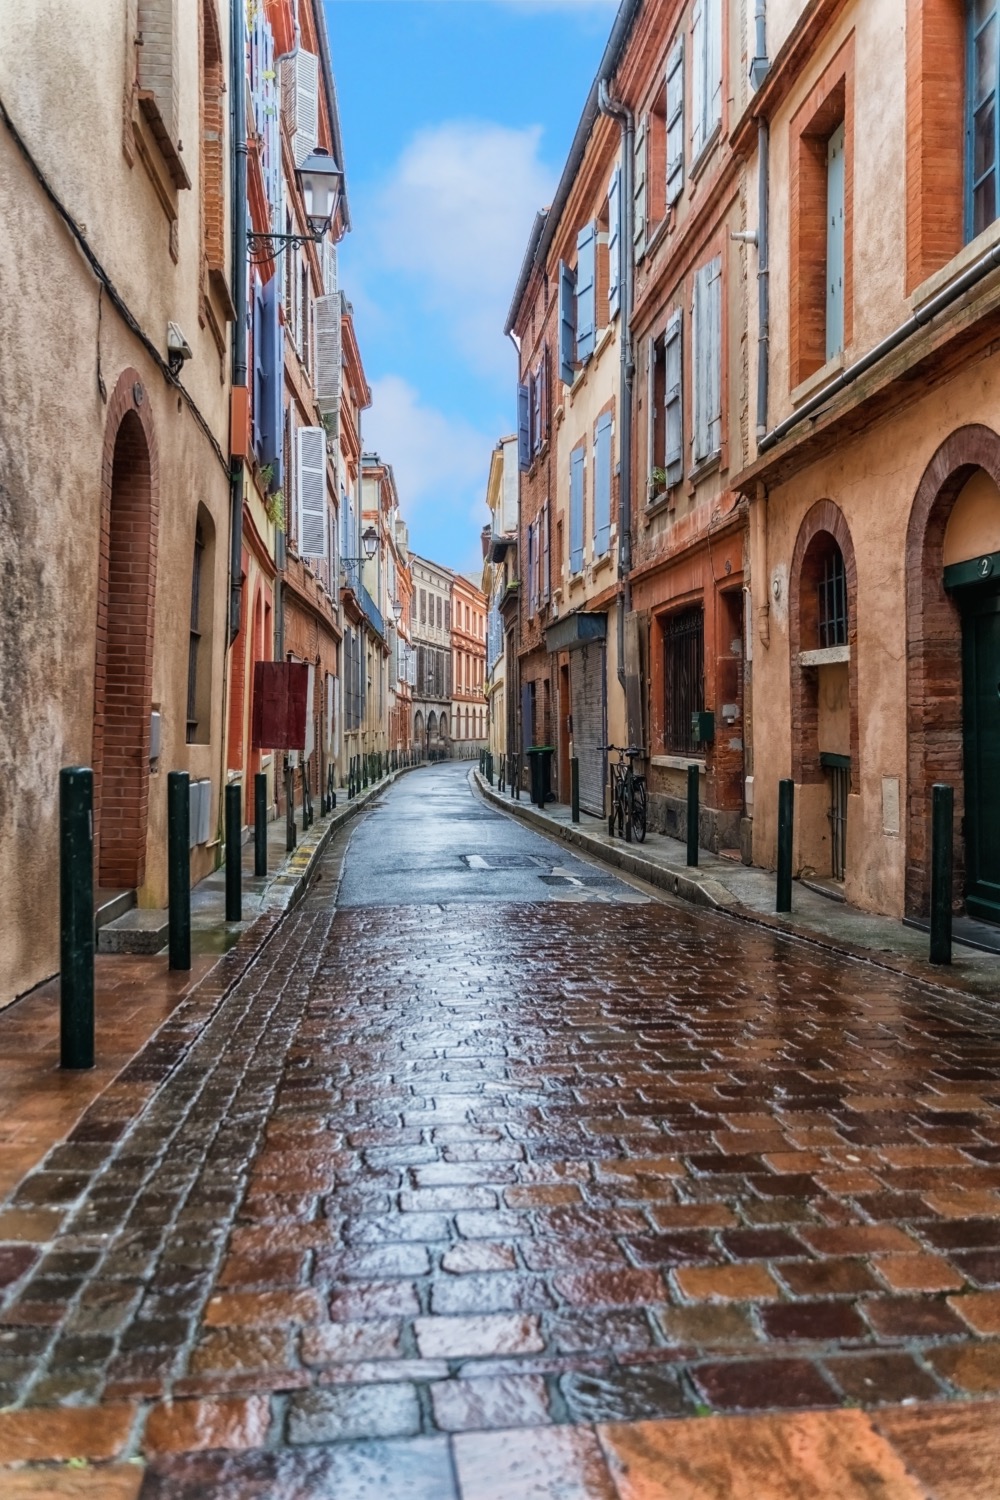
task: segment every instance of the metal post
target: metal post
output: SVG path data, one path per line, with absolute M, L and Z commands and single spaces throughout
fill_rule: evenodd
M 237 922 L 242 920 L 242 910 L 241 895 L 242 891 L 241 806 L 241 787 L 237 782 L 226 786 L 225 797 L 226 871 L 226 922 Z
M 932 788 L 931 893 L 930 963 L 946 966 L 952 962 L 952 890 L 954 793 L 951 785 L 936 783 Z
M 776 913 L 788 913 L 792 912 L 792 861 L 794 814 L 794 782 L 790 779 L 781 779 L 779 783 L 778 816 L 778 857 L 776 903 Z
M 267 871 L 267 773 L 256 773 L 255 778 L 255 807 L 254 830 L 255 856 L 254 872 L 256 877 L 266 877 Z
M 84 767 L 71 767 L 60 770 L 60 1064 L 66 1069 L 88 1069 L 94 1066 L 94 964 L 95 942 L 93 891 L 93 771 Z
M 570 759 L 571 804 L 571 820 L 574 824 L 578 824 L 580 820 L 579 779 L 579 758 L 575 756 Z
M 167 785 L 168 815 L 168 888 L 169 916 L 168 949 L 170 970 L 188 971 L 191 967 L 190 839 L 190 780 L 188 772 L 168 772 Z
M 688 867 L 697 867 L 699 863 L 699 830 L 700 767 L 695 764 L 689 764 L 687 771 L 687 862 Z
M 285 773 L 286 817 L 286 852 L 290 852 L 295 849 L 297 841 L 297 835 L 294 812 L 294 782 L 295 776 L 294 767 L 286 762 Z

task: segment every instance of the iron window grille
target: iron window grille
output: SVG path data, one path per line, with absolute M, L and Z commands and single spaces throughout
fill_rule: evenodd
M 200 629 L 202 562 L 204 550 L 204 538 L 200 522 L 196 527 L 193 560 L 191 600 L 189 630 L 189 649 L 186 730 L 186 743 L 193 743 L 198 727 L 197 704 L 198 671 L 201 637 Z
M 819 644 L 821 648 L 847 645 L 848 635 L 846 576 L 843 556 L 839 547 L 833 546 L 824 559 L 819 582 L 818 621 Z
M 666 749 L 671 752 L 692 755 L 701 752 L 701 747 L 695 742 L 692 716 L 704 709 L 704 612 L 700 606 L 667 617 L 664 626 L 666 714 Z

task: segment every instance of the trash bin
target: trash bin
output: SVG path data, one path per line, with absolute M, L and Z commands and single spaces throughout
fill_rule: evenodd
M 551 765 L 554 747 L 546 746 L 536 746 L 528 749 L 530 769 L 531 801 L 540 808 L 544 808 L 545 804 L 553 798 L 551 786 Z

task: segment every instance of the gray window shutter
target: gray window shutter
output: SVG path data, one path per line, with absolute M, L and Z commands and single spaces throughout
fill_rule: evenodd
M 622 273 L 621 202 L 622 175 L 620 166 L 616 165 L 608 190 L 608 292 L 609 314 L 612 318 L 618 313 L 620 306 Z
M 595 343 L 596 308 L 595 304 L 596 278 L 596 223 L 592 222 L 583 227 L 577 238 L 576 307 L 576 355 L 578 362 L 585 363 L 593 354 Z
M 665 337 L 665 467 L 668 486 L 679 482 L 683 475 L 683 400 L 682 385 L 683 363 L 682 314 L 678 308 L 668 320 Z
M 262 435 L 264 426 L 265 382 L 264 351 L 264 309 L 263 290 L 260 284 L 255 282 L 253 288 L 252 327 L 253 377 L 253 411 L 252 416 L 253 446 L 259 462 L 264 464 Z
M 707 131 L 709 135 L 722 120 L 722 49 L 723 33 L 722 0 L 706 0 L 707 48 L 707 77 L 706 102 L 708 106 Z
M 668 206 L 673 205 L 682 194 L 684 177 L 684 43 L 682 35 L 678 40 L 669 58 L 666 73 L 666 117 L 667 133 L 666 156 L 666 201 Z
M 271 492 L 284 487 L 283 461 L 284 401 L 284 341 L 279 315 L 280 292 L 277 275 L 273 275 L 263 288 L 262 299 L 262 325 L 263 401 L 261 423 L 261 462 L 272 466 Z
M 693 405 L 694 409 L 693 456 L 696 464 L 707 457 L 709 452 L 709 425 L 708 408 L 709 404 L 707 279 L 708 267 L 704 267 L 695 272 L 692 311 L 692 338 L 694 373 Z
M 827 154 L 827 285 L 826 308 L 826 359 L 831 359 L 842 350 L 844 342 L 845 173 L 845 127 L 843 122 L 829 139 Z
M 595 543 L 595 556 L 602 557 L 610 550 L 612 467 L 612 417 L 610 412 L 604 412 L 598 420 L 595 441 L 594 535 Z
M 327 555 L 326 498 L 326 433 L 324 427 L 302 427 L 297 430 L 299 513 L 298 543 L 300 555 L 324 560 Z
M 543 363 L 541 360 L 531 376 L 529 387 L 531 402 L 531 451 L 534 455 L 539 451 L 543 442 L 542 425 L 542 409 Z
M 721 316 L 722 286 L 721 276 L 722 262 L 720 256 L 715 258 L 708 268 L 709 358 L 709 451 L 714 454 L 721 449 L 722 413 L 721 386 L 722 328 Z
M 518 385 L 517 390 L 518 467 L 522 472 L 529 470 L 531 463 L 530 422 L 530 393 L 527 385 Z
M 567 384 L 572 385 L 575 375 L 576 345 L 576 309 L 574 273 L 560 261 L 559 272 L 559 326 L 560 378 Z
M 580 573 L 583 567 L 584 543 L 584 492 L 583 488 L 585 457 L 585 450 L 579 447 L 570 454 L 570 567 L 572 575 Z
M 647 123 L 644 117 L 636 123 L 634 148 L 633 225 L 633 238 L 636 257 L 641 258 L 645 252 L 647 219 L 646 162 L 647 153 L 646 148 Z
M 545 604 L 550 598 L 550 584 L 549 505 L 547 501 L 541 511 L 539 521 L 540 537 L 539 558 L 540 580 L 540 601 Z
M 706 75 L 707 71 L 705 18 L 704 9 L 705 0 L 696 0 L 692 15 L 692 90 L 691 109 L 692 131 L 692 156 L 697 159 L 706 138 Z

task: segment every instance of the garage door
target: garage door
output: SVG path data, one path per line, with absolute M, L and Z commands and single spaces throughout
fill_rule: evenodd
M 605 645 L 601 642 L 577 648 L 570 653 L 570 676 L 574 750 L 579 762 L 580 803 L 583 810 L 603 818 L 605 810 L 606 756 L 599 747 L 606 741 L 605 680 Z

